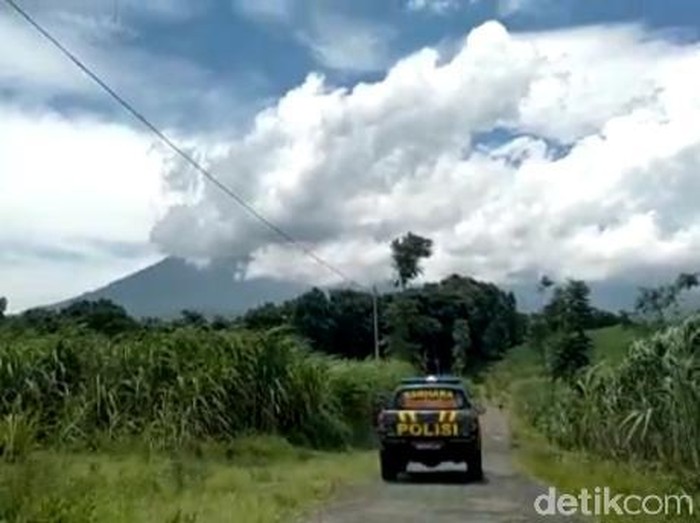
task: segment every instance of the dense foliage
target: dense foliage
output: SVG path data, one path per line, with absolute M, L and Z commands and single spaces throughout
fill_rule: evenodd
M 700 314 L 692 315 L 677 323 L 671 323 L 678 313 L 678 301 L 681 293 L 697 285 L 696 274 L 681 274 L 671 284 L 653 288 L 641 288 L 634 315 L 621 314 L 617 316 L 620 325 L 618 345 L 637 336 L 624 353 L 615 346 L 616 357 L 608 357 L 598 349 L 598 360 L 590 363 L 591 342 L 585 330 L 598 327 L 612 318 L 586 306 L 587 290 L 582 282 L 569 282 L 563 286 L 556 286 L 548 279 L 541 288 L 543 292 L 551 291 L 550 300 L 528 325 L 528 346 L 518 349 L 517 354 L 534 356 L 515 386 L 515 405 L 526 421 L 560 447 L 589 451 L 612 459 L 656 464 L 685 478 L 698 478 L 700 470 Z
M 519 404 L 529 421 L 551 439 L 564 447 L 590 450 L 614 459 L 639 460 L 658 463 L 671 470 L 688 473 L 697 478 L 700 472 L 700 315 L 685 320 L 681 325 L 673 326 L 648 338 L 635 342 L 622 362 L 616 366 L 603 362 L 591 368 L 572 386 L 562 384 L 552 388 L 541 381 L 533 380 L 519 388 Z
M 540 354 L 541 361 L 546 367 L 551 378 L 555 380 L 562 379 L 571 380 L 584 368 L 589 364 L 592 344 L 586 332 L 597 322 L 606 323 L 610 315 L 592 308 L 589 301 L 590 290 L 585 282 L 578 280 L 569 280 L 559 286 L 545 276 L 540 283 L 541 292 L 551 288 L 551 300 L 544 306 L 541 313 L 532 317 L 528 325 L 528 341 Z
M 379 296 L 378 301 L 381 352 L 382 356 L 390 355 L 412 362 L 427 372 L 457 371 L 481 365 L 500 356 L 509 348 L 521 342 L 524 332 L 524 317 L 517 312 L 514 295 L 504 292 L 494 285 L 456 275 L 438 282 Z M 372 294 L 350 290 L 333 290 L 327 293 L 316 288 L 294 300 L 279 306 L 269 304 L 249 312 L 242 321 L 247 328 L 267 328 L 288 325 L 299 334 L 309 340 L 313 348 L 324 353 L 353 358 L 364 358 L 374 353 L 374 337 L 372 315 Z
M 684 293 L 696 287 L 700 284 L 700 273 L 680 273 L 673 282 L 655 287 L 641 287 L 635 305 L 635 310 L 639 318 L 657 327 L 663 326 L 667 321 L 680 315 L 679 303 Z
M 391 244 L 391 248 L 393 265 L 396 275 L 395 286 L 405 289 L 409 282 L 419 276 L 423 272 L 419 261 L 424 258 L 428 258 L 432 255 L 433 243 L 431 239 L 425 238 L 408 231 L 404 237 L 394 239 Z
M 137 437 L 156 447 L 179 446 L 195 440 L 225 440 L 250 432 L 277 433 L 297 442 L 322 447 L 367 442 L 377 397 L 411 371 L 409 366 L 394 362 L 343 362 L 313 352 L 289 334 L 272 332 L 216 331 L 186 327 L 167 333 L 146 331 L 113 339 L 98 333 L 71 334 L 65 331 L 57 334 L 29 337 L 5 333 L 0 339 L 0 449 L 8 457 L 26 440 L 47 444 L 97 445 L 101 442 Z

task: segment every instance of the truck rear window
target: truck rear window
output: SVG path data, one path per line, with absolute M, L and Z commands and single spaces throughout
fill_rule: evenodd
M 466 407 L 466 399 L 464 395 L 461 391 L 451 388 L 430 387 L 412 388 L 399 391 L 396 398 L 397 407 L 401 409 L 429 410 L 460 409 Z

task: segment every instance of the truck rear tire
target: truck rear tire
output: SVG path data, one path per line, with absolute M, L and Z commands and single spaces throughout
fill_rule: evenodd
M 405 467 L 394 453 L 384 450 L 380 452 L 380 464 L 381 476 L 384 481 L 392 482 L 397 480 L 398 474 L 404 471 Z
M 467 463 L 467 474 L 470 480 L 480 481 L 484 478 L 482 462 L 482 454 L 480 445 L 476 445 L 467 451 L 466 465 Z

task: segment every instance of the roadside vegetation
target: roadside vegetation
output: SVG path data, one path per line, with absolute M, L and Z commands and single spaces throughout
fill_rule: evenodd
M 590 330 L 590 311 L 580 282 L 568 282 L 559 286 L 545 283 L 544 288 L 550 288 L 550 301 L 529 324 L 528 339 L 491 370 L 485 387 L 493 400 L 509 404 L 514 415 L 513 423 L 522 464 L 530 471 L 561 488 L 576 491 L 584 487 L 609 486 L 617 491 L 638 494 L 690 493 L 696 500 L 696 519 L 700 501 L 700 363 L 700 315 L 680 316 L 677 306 L 681 293 L 697 285 L 696 275 L 680 275 L 672 284 L 655 289 L 641 289 L 635 315 L 621 315 L 619 325 Z M 689 520 L 686 513 L 678 521 Z
M 291 335 L 279 332 L 213 331 L 184 326 L 169 333 L 145 332 L 112 338 L 97 333 L 64 332 L 30 337 L 4 334 L 0 342 L 0 521 L 228 521 L 242 513 L 249 522 L 277 521 L 332 493 L 337 486 L 370 477 L 377 464 L 360 450 L 371 443 L 371 418 L 382 392 L 413 371 L 409 364 L 393 361 L 345 361 L 315 353 Z
M 404 377 L 420 372 L 460 372 L 488 364 L 522 340 L 522 316 L 517 311 L 514 297 L 493 285 L 456 275 L 437 283 L 414 286 L 408 284 L 421 273 L 420 260 L 431 255 L 432 241 L 410 233 L 391 243 L 396 279 L 392 290 L 379 296 L 379 359 L 374 359 L 373 294 L 344 289 L 326 292 L 316 288 L 282 305 L 267 304 L 236 318 L 210 317 L 187 309 L 177 318 L 131 318 L 123 308 L 107 300 L 74 302 L 59 308 L 30 310 L 6 317 L 7 300 L 0 298 L 0 522 L 48 521 L 283 521 L 333 492 L 337 486 L 377 475 L 376 455 L 366 453 L 373 443 L 373 420 L 384 397 Z
M 105 447 L 98 451 L 39 450 L 13 463 L 3 462 L 0 466 L 0 521 L 90 523 L 115 522 L 215 522 L 242 521 L 256 523 L 294 521 L 342 489 L 376 473 L 376 455 L 368 452 L 324 452 L 296 448 L 281 438 L 257 436 L 233 440 L 227 445 L 202 445 L 198 451 L 153 452 L 130 445 Z
M 58 309 L 35 309 L 6 317 L 7 299 L 0 299 L 0 522 L 61 521 L 218 521 L 244 514 L 247 522 L 287 520 L 344 485 L 376 474 L 376 456 L 367 452 L 373 443 L 372 423 L 384 397 L 402 378 L 415 373 L 453 373 L 469 376 L 473 389 L 511 407 L 522 461 L 531 470 L 565 488 L 605 484 L 621 488 L 648 488 L 655 481 L 700 492 L 700 317 L 681 318 L 677 305 L 682 293 L 699 284 L 695 274 L 682 274 L 671 285 L 641 290 L 635 314 L 606 312 L 591 307 L 586 282 L 541 280 L 542 311 L 529 315 L 518 313 L 514 296 L 489 283 L 458 275 L 424 285 L 409 285 L 421 273 L 420 260 L 432 255 L 432 241 L 410 233 L 391 243 L 396 279 L 392 290 L 378 296 L 378 360 L 375 355 L 372 293 L 350 290 L 312 290 L 284 304 L 266 304 L 235 318 L 211 317 L 185 310 L 177 319 L 131 318 L 124 309 L 107 300 L 74 302 Z M 471 379 L 487 371 L 485 382 Z

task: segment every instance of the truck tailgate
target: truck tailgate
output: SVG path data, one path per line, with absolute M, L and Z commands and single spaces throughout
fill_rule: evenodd
M 406 439 L 459 438 L 470 437 L 475 427 L 475 420 L 469 410 L 431 410 L 427 411 L 417 410 L 384 410 L 381 415 L 379 422 L 379 431 L 385 437 L 407 438 Z

